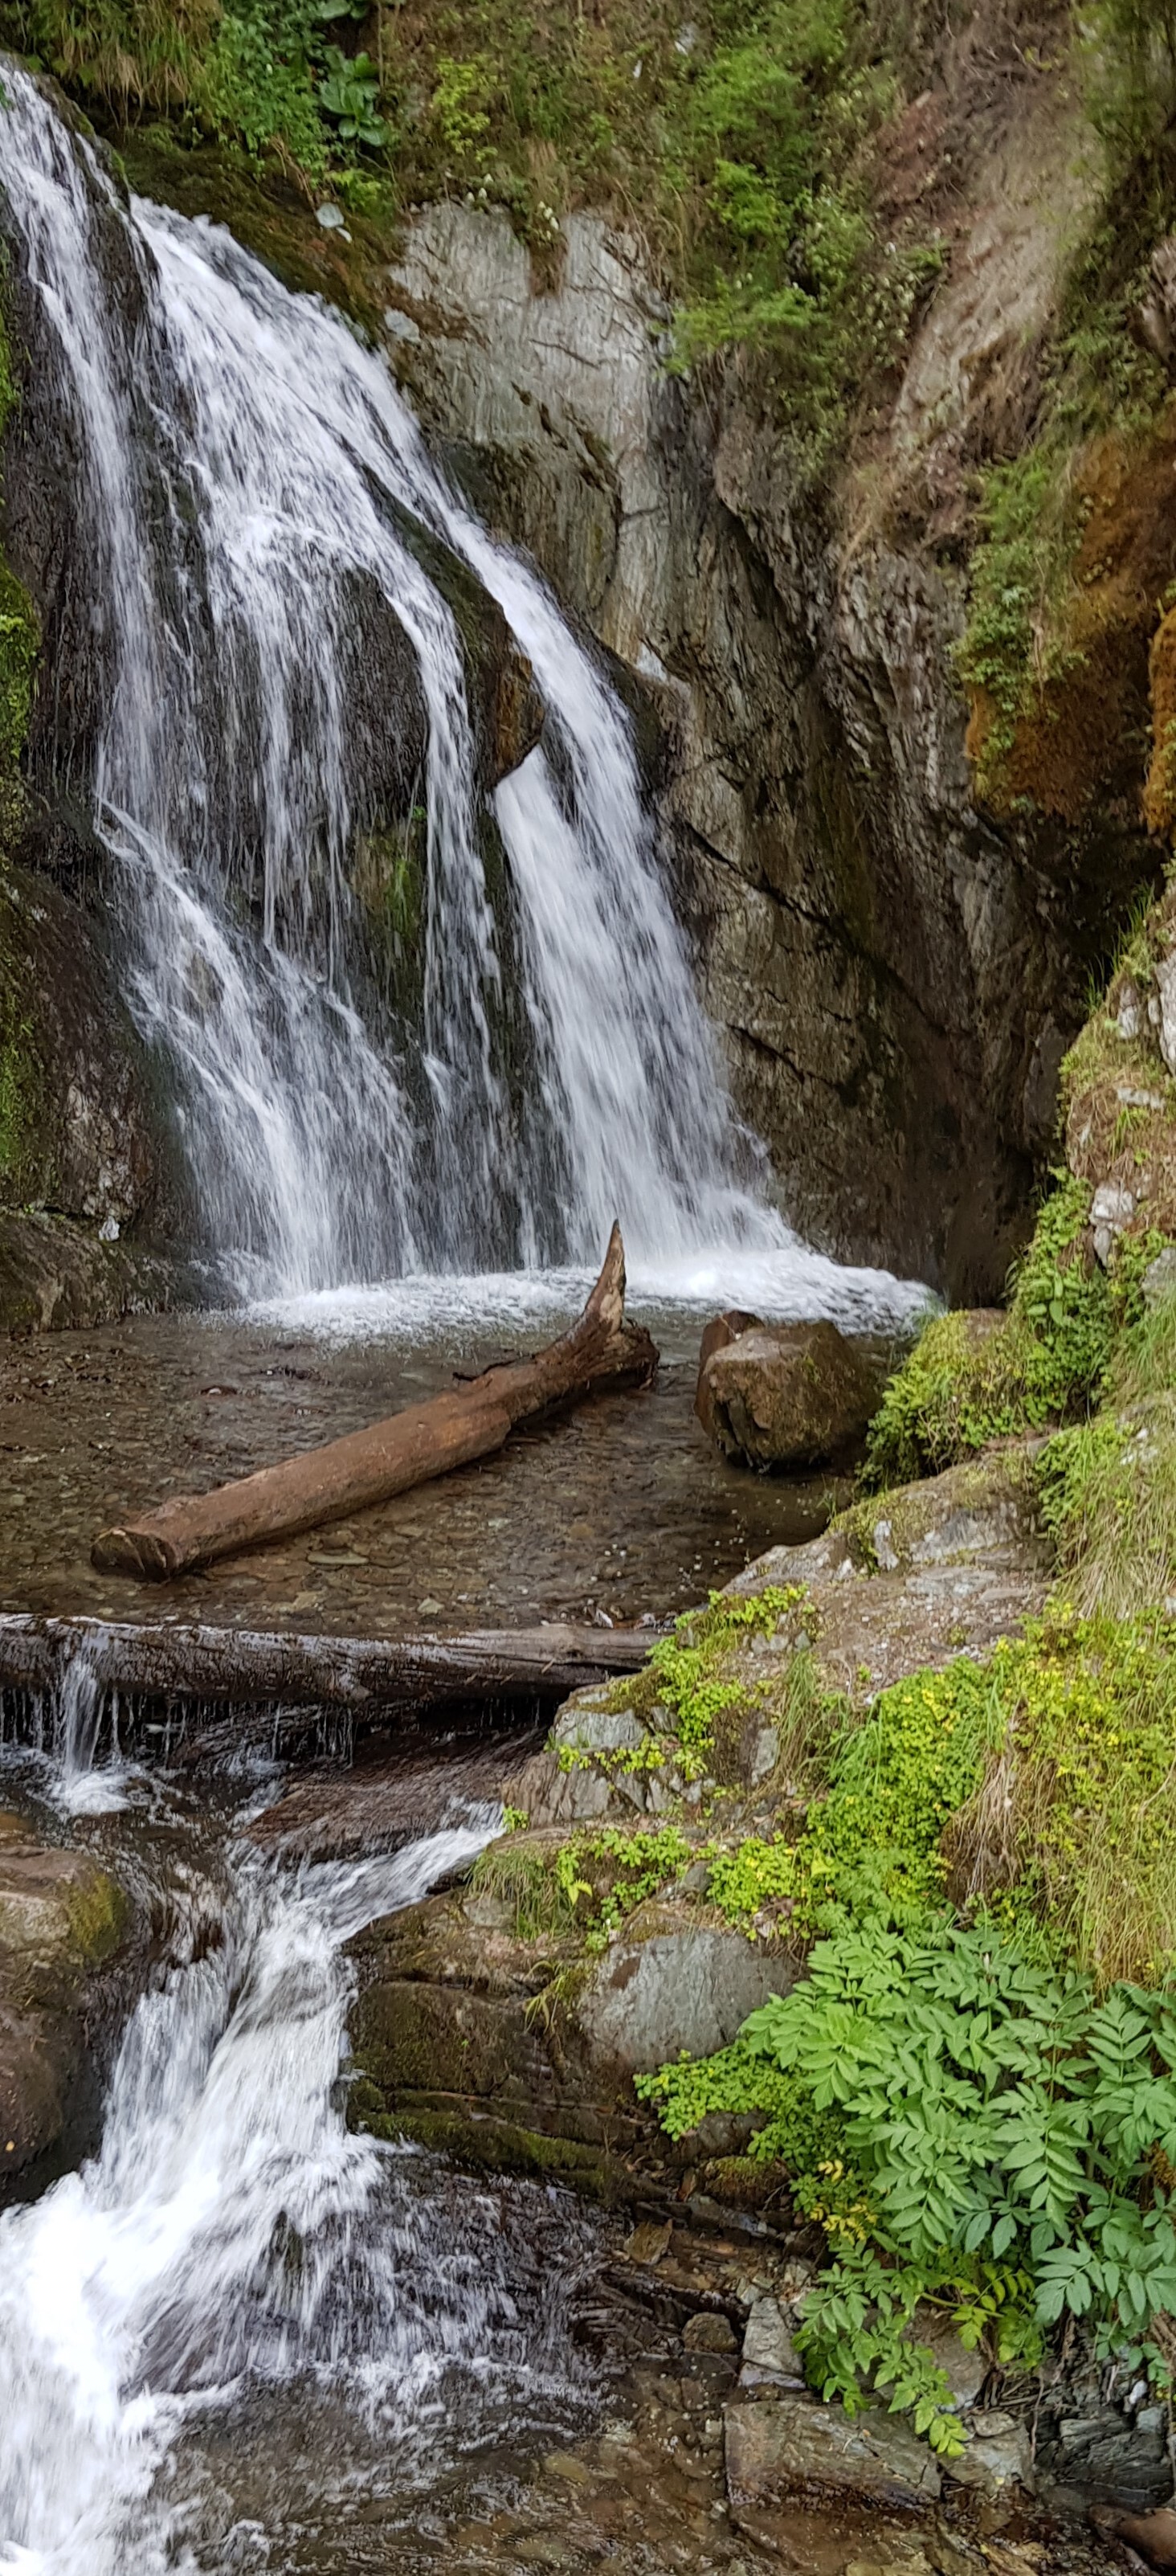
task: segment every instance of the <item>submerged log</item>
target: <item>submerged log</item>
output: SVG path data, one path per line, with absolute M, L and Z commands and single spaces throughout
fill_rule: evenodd
M 650 1629 L 600 1629 L 559 1624 L 519 1631 L 485 1631 L 449 1638 L 418 1636 L 400 1640 L 370 1640 L 242 1631 L 206 1624 L 156 1624 L 0 1614 L 0 1691 L 51 1694 L 80 1663 L 95 1693 L 163 1701 L 190 1700 L 244 1706 L 345 1709 L 369 1719 L 457 1702 L 567 1692 L 640 1668 L 654 1640 Z
M 101 1570 L 166 1581 L 222 1557 L 346 1517 L 499 1449 L 516 1425 L 604 1388 L 648 1380 L 657 1365 L 657 1349 L 647 1333 L 624 1318 L 625 1268 L 620 1228 L 614 1224 L 601 1272 L 580 1317 L 565 1335 L 532 1357 L 497 1364 L 472 1380 L 360 1431 L 200 1496 L 170 1501 L 132 1521 L 100 1533 L 92 1548 L 92 1563 Z

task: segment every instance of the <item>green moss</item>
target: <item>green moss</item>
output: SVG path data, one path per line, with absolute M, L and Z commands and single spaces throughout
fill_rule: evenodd
M 112 1953 L 123 1936 L 128 1916 L 128 1901 L 120 1885 L 107 1872 L 95 1870 L 91 1877 L 70 1886 L 66 1896 L 66 1907 L 73 1944 L 86 1965 L 97 1965 Z
M 449 2155 L 456 2163 L 476 2171 L 523 2173 L 538 2180 L 571 2184 L 607 2205 L 635 2196 L 639 2187 L 633 2174 L 620 2159 L 583 2142 L 546 2134 L 495 2116 L 473 2117 L 457 2111 L 420 2110 L 410 2105 L 391 2114 L 369 2105 L 366 2091 L 355 2088 L 350 2099 L 351 2124 L 389 2141 L 408 2139 L 432 2151 Z
M 1092 1185 L 1066 1172 L 1041 1209 L 1030 1247 L 1013 1273 L 1011 1306 L 1001 1323 L 959 1312 L 931 1320 L 899 1373 L 889 1382 L 869 1434 L 862 1483 L 871 1492 L 935 1472 L 997 1440 L 1040 1429 L 1088 1410 L 1097 1402 L 1119 1337 L 1143 1312 L 1142 1278 L 1165 1239 L 1160 1233 L 1117 1238 L 1106 1270 L 1096 1261 L 1088 1241 Z
M 1055 627 L 1082 533 L 1082 522 L 1056 436 L 1038 442 L 1012 461 L 986 469 L 979 513 L 980 538 L 969 565 L 970 596 L 967 627 L 953 654 L 954 667 L 968 689 L 983 696 L 989 715 L 977 764 L 977 784 L 980 795 L 991 796 L 1015 740 L 1018 721 L 1036 696 L 1073 666 L 1074 654 Z

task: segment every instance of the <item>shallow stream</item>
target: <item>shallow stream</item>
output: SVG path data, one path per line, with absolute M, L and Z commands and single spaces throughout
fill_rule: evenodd
M 88 1558 L 95 1533 L 128 1511 L 184 1490 L 198 1491 L 363 1425 L 452 1383 L 452 1371 L 552 1339 L 583 1302 L 583 1278 L 537 1274 L 467 1282 L 435 1280 L 303 1301 L 261 1314 L 139 1317 L 99 1331 L 7 1345 L 0 1355 L 0 1610 L 211 1620 L 222 1625 L 371 1636 L 605 1617 L 617 1622 L 676 1613 L 768 1547 L 805 1539 L 824 1523 L 831 1491 L 827 1474 L 796 1480 L 752 1476 L 722 1460 L 692 1414 L 699 1338 L 711 1300 L 634 1295 L 628 1309 L 651 1327 L 663 1356 L 653 1387 L 598 1398 L 563 1419 L 529 1427 L 492 1458 L 332 1527 L 225 1563 L 175 1584 L 153 1587 L 94 1572 Z M 893 1328 L 910 1308 L 910 1294 L 875 1274 L 844 1272 L 810 1258 L 774 1288 L 787 1313 L 839 1310 L 862 1327 Z
M 397 1851 L 319 1865 L 276 1865 L 251 1828 L 282 1785 L 274 1766 L 248 1761 L 194 1792 L 168 1776 L 119 1765 L 92 1776 L 83 1816 L 68 1816 L 54 1767 L 10 1746 L 0 1758 L 0 1792 L 48 1836 L 83 1840 L 120 1873 L 150 1934 L 150 1967 L 111 2067 L 101 2141 L 91 2159 L 0 2216 L 0 2565 L 30 2576 L 321 2575 L 553 2567 L 721 2569 L 745 2557 L 723 2509 L 719 2407 L 734 2369 L 710 2355 L 687 2356 L 648 2303 L 627 2295 L 618 2257 L 628 2224 L 536 2184 L 471 2180 L 422 2151 L 349 2133 L 344 2106 L 350 1934 L 465 1866 L 499 1821 L 454 1767 L 444 1820 Z

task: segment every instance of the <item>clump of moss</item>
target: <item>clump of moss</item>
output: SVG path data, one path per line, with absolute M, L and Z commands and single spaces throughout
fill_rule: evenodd
M 627 1917 L 646 1901 L 676 1883 L 694 1856 L 694 1848 L 677 1826 L 667 1823 L 624 1830 L 607 1826 L 580 1829 L 564 1839 L 516 1834 L 487 1848 L 474 1865 L 472 1883 L 511 1904 L 519 1937 L 536 1940 L 550 1937 L 571 1939 L 588 1952 L 602 1950 Z
M 955 1313 L 930 1321 L 903 1367 L 889 1383 L 869 1434 L 862 1481 L 869 1492 L 938 1471 L 991 1442 L 1044 1428 L 1088 1410 L 1098 1399 L 1117 1338 L 1142 1312 L 1142 1276 L 1165 1240 L 1161 1232 L 1116 1237 L 1104 1268 L 1090 1241 L 1092 1190 L 1089 1180 L 1066 1172 L 1042 1208 L 1031 1244 L 1014 1272 L 1008 1313 Z

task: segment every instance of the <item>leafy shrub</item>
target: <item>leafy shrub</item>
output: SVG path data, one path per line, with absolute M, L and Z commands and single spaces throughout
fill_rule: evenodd
M 947 2454 L 963 2445 L 942 2373 L 909 2331 L 920 2302 L 946 2303 L 966 2341 L 994 2329 L 1003 2358 L 1036 2359 L 1044 2332 L 1066 2314 L 1089 2317 L 1101 2353 L 1130 2344 L 1135 2358 L 1161 2359 L 1147 2338 L 1151 2319 L 1176 2299 L 1176 2229 L 1156 2161 L 1176 2162 L 1176 1990 L 1116 1986 L 1100 2000 L 1089 1978 L 1033 1959 L 986 1920 L 966 1929 L 937 1914 L 903 1930 L 868 1914 L 814 1947 L 806 1980 L 750 2017 L 734 2049 L 700 2066 L 667 2067 L 638 2082 L 673 2134 L 682 2135 L 707 2109 L 757 2106 L 768 2113 L 751 2153 L 790 2158 L 798 2203 L 823 2222 L 837 2251 L 807 2304 L 797 2342 L 814 2382 L 853 2411 L 869 2378 Z M 807 2168 L 796 2162 L 806 2106 L 812 2126 Z
M 1149 2322 L 1173 2297 L 1176 2240 L 1169 2194 L 1176 2157 L 1176 1835 L 1168 1800 L 1176 1752 L 1176 1622 L 1155 1612 L 1126 1623 L 1056 1610 L 989 1654 L 899 1681 L 855 1724 L 848 1713 L 828 1759 L 828 1785 L 795 1841 L 755 1839 L 713 1862 L 708 1895 L 732 1921 L 766 1904 L 782 1930 L 816 1940 L 806 1980 L 753 2015 L 731 2048 L 695 2065 L 686 2059 L 638 2080 L 671 2136 L 685 2136 L 711 2109 L 758 2116 L 751 2158 L 785 2163 L 800 2207 L 824 2226 L 833 2258 L 806 2310 L 800 2342 L 813 2381 L 853 2406 L 868 2379 L 947 2451 L 957 2442 L 945 2383 L 911 2323 L 922 2301 L 947 2307 L 966 2341 L 988 2337 L 999 2360 L 1035 2362 L 1046 2332 L 1066 2314 L 1088 2316 L 1101 2351 L 1128 2343 L 1154 2361 Z M 1138 1352 L 1161 1335 L 1140 1326 Z

